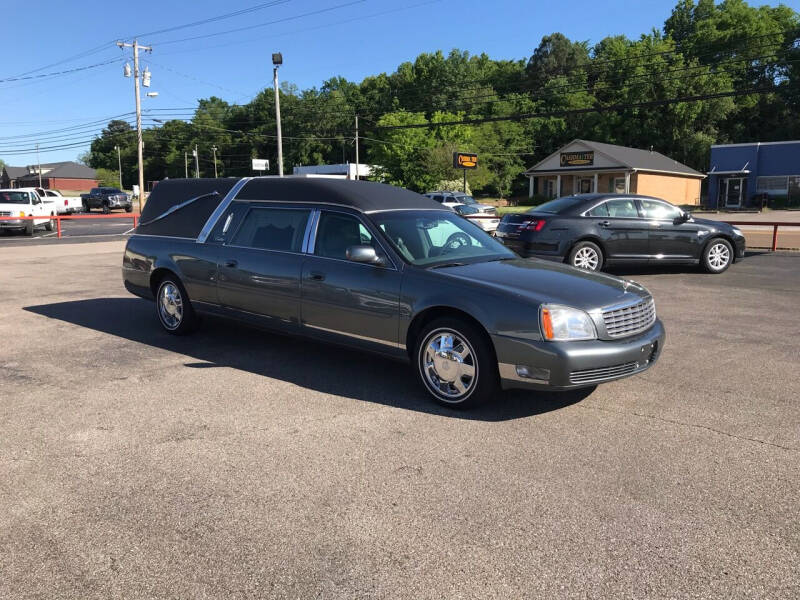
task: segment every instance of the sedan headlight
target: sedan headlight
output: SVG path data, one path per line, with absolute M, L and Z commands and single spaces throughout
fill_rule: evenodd
M 591 318 L 585 311 L 560 305 L 544 304 L 540 310 L 540 319 L 543 338 L 549 341 L 565 341 L 592 340 L 597 338 L 596 328 Z
M 734 234 L 741 237 L 744 237 L 742 231 L 739 229 L 735 227 L 732 228 Z

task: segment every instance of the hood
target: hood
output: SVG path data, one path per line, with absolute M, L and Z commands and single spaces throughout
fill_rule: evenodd
M 698 218 L 692 217 L 693 222 L 697 224 L 701 225 L 717 230 L 730 230 L 735 227 L 727 223 L 708 219 Z
M 641 285 L 615 276 L 584 271 L 563 264 L 532 258 L 516 258 L 511 260 L 486 262 L 435 269 L 440 274 L 479 284 L 522 297 L 536 303 L 548 302 L 582 309 L 588 311 L 617 304 L 624 301 L 649 297 L 649 292 Z

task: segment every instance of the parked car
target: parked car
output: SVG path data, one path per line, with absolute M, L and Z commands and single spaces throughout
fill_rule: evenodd
M 588 194 L 558 198 L 523 213 L 504 215 L 495 236 L 521 256 L 531 256 L 566 262 L 572 266 L 592 271 L 618 263 L 683 264 L 700 264 L 708 273 L 722 273 L 736 260 L 744 257 L 745 239 L 740 230 L 726 223 L 698 218 L 663 200 L 647 196 L 627 194 Z
M 112 209 L 121 208 L 128 212 L 132 212 L 132 201 L 129 196 L 117 188 L 109 187 L 97 187 L 91 189 L 89 193 L 81 195 L 83 210 L 87 212 L 94 208 L 102 209 L 104 214 L 108 214 Z
M 0 230 L 21 231 L 28 235 L 32 235 L 36 227 L 43 226 L 48 231 L 53 231 L 55 224 L 55 208 L 44 203 L 34 189 L 0 189 L 0 217 L 34 217 L 34 219 L 0 219 Z
M 42 190 L 45 196 L 40 195 L 45 202 L 53 202 L 56 210 L 57 214 L 74 214 L 82 211 L 83 207 L 82 198 L 78 196 L 64 196 L 57 190 L 46 189 Z
M 480 204 L 471 196 L 462 192 L 444 191 L 433 191 L 424 195 L 447 207 L 451 208 L 458 204 L 465 204 L 476 207 L 481 213 L 492 214 L 498 213 L 495 206 Z
M 653 365 L 662 350 L 665 334 L 650 293 L 638 284 L 605 274 L 583 272 L 564 265 L 520 258 L 471 222 L 413 192 L 378 183 L 329 179 L 267 177 L 263 178 L 176 180 L 162 181 L 152 193 L 137 228 L 127 242 L 122 268 L 124 284 L 131 293 L 155 301 L 156 316 L 166 332 L 185 335 L 197 327 L 199 314 L 220 315 L 322 341 L 340 343 L 410 361 L 421 384 L 438 403 L 463 407 L 491 398 L 498 387 L 557 390 L 585 387 L 639 373 Z M 359 359 L 347 377 L 372 369 L 366 359 Z M 313 365 L 309 365 L 308 378 L 316 377 Z
M 501 220 L 495 215 L 483 214 L 478 208 L 473 205 L 465 204 L 455 204 L 450 206 L 453 211 L 462 216 L 469 219 L 480 227 L 485 231 L 492 234 L 497 228 Z

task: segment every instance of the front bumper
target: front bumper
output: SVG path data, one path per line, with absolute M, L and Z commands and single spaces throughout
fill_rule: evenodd
M 4 219 L 0 221 L 0 228 L 5 229 L 21 229 L 26 227 L 29 220 L 17 219 Z
M 615 340 L 600 340 L 569 342 L 551 342 L 531 340 L 496 335 L 492 336 L 497 356 L 502 388 L 506 389 L 515 388 L 553 390 L 566 390 L 587 387 L 637 374 L 651 367 L 660 356 L 666 336 L 662 323 L 658 319 L 649 330 L 636 336 Z M 528 367 L 528 377 L 519 374 L 519 367 Z

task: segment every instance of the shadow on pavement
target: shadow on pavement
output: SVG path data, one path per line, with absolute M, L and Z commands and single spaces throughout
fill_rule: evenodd
M 419 386 L 408 364 L 371 354 L 318 342 L 305 338 L 284 336 L 246 327 L 235 322 L 216 318 L 207 318 L 198 332 L 191 336 L 178 337 L 167 334 L 158 325 L 151 303 L 134 298 L 98 298 L 25 307 L 27 311 L 165 350 L 193 357 L 184 366 L 193 369 L 229 367 L 284 381 L 325 393 L 453 418 L 488 421 L 501 421 L 528 417 L 559 409 L 581 401 L 593 392 L 594 388 L 565 392 L 529 392 L 515 391 L 499 394 L 495 401 L 468 411 L 454 410 L 435 404 Z

